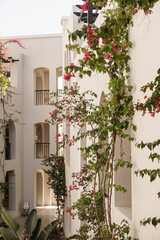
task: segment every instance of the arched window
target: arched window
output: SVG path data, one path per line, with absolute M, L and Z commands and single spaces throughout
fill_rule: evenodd
M 16 198 L 15 200 L 16 192 L 16 188 L 15 186 L 16 182 L 15 171 L 13 170 L 11 171 L 7 171 L 6 173 L 5 182 L 8 183 L 8 187 L 6 189 L 4 196 L 5 206 L 7 210 L 15 210 L 16 202 L 15 203 Z
M 38 68 L 34 70 L 35 82 L 35 104 L 38 105 L 48 105 L 49 91 L 49 69 L 45 68 Z
M 5 142 L 5 158 L 6 160 L 15 159 L 16 147 L 15 131 L 15 125 L 13 121 L 11 119 L 7 125 L 6 129 Z
M 34 125 L 35 131 L 35 152 L 36 158 L 45 158 L 49 157 L 49 146 L 50 142 L 49 140 L 50 136 L 49 135 L 49 124 L 47 123 L 38 123 Z

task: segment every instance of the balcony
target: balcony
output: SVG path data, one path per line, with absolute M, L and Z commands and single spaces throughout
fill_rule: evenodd
M 48 99 L 49 97 L 49 90 L 35 90 L 36 100 L 36 105 L 48 105 L 49 103 Z
M 49 69 L 47 68 L 42 67 L 40 68 L 34 69 L 34 73 L 35 89 L 35 105 L 48 105 L 49 103 L 48 99 L 49 97 L 49 88 L 50 90 L 49 81 Z
M 49 156 L 49 143 L 36 143 L 36 158 L 48 158 Z

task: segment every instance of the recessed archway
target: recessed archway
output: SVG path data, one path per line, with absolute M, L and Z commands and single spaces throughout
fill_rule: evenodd
M 35 154 L 36 158 L 45 158 L 49 157 L 49 153 L 50 149 L 49 144 L 50 146 L 50 127 L 48 123 L 38 123 L 34 125 L 35 137 L 34 136 L 35 146 Z
M 48 104 L 49 92 L 49 69 L 47 68 L 38 68 L 34 70 L 35 86 L 35 104 L 38 105 L 46 105 Z

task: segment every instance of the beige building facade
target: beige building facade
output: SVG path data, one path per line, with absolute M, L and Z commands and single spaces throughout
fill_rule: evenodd
M 70 17 L 62 17 L 62 35 L 51 35 L 24 37 L 19 37 L 26 49 L 24 50 L 14 45 L 9 46 L 11 56 L 19 61 L 8 65 L 11 75 L 11 83 L 14 87 L 16 94 L 11 100 L 15 105 L 16 110 L 20 111 L 19 122 L 9 126 L 9 141 L 11 148 L 11 159 L 6 159 L 6 163 L 5 170 L 7 175 L 8 181 L 13 183 L 13 187 L 9 191 L 9 199 L 8 208 L 12 215 L 16 216 L 22 213 L 24 202 L 28 202 L 31 209 L 37 206 L 50 206 L 55 204 L 53 193 L 47 186 L 47 177 L 41 164 L 42 160 L 56 151 L 55 137 L 57 128 L 44 122 L 49 116 L 49 112 L 53 110 L 48 104 L 47 99 L 50 92 L 57 90 L 58 83 L 58 78 L 62 77 L 64 73 L 64 67 L 73 62 L 77 64 L 80 57 L 68 51 L 65 46 L 68 42 L 68 30 L 71 32 L 82 26 L 83 22 L 78 23 L 78 18 L 72 13 L 78 9 L 74 5 Z M 137 133 L 130 133 L 135 135 L 135 141 L 131 143 L 123 142 L 123 149 L 125 152 L 125 159 L 132 162 L 133 166 L 132 170 L 124 169 L 115 176 L 115 181 L 127 188 L 127 193 L 123 195 L 120 193 L 114 193 L 112 206 L 113 218 L 116 223 L 120 223 L 121 219 L 126 219 L 129 223 L 131 227 L 131 234 L 136 238 L 143 240 L 159 240 L 160 232 L 159 227 L 155 228 L 151 226 L 144 227 L 140 225 L 140 220 L 149 217 L 160 216 L 159 200 L 156 195 L 159 190 L 159 182 L 150 183 L 149 178 L 145 177 L 142 179 L 135 176 L 135 171 L 139 169 L 147 168 L 151 169 L 158 168 L 158 163 L 152 163 L 148 158 L 149 153 L 146 149 L 140 150 L 134 145 L 141 141 L 151 141 L 159 138 L 160 122 L 158 114 L 154 119 L 147 115 L 142 117 L 141 113 L 136 112 L 133 122 L 137 127 Z M 160 2 L 156 3 L 152 13 L 149 18 L 140 12 L 134 16 L 134 25 L 130 30 L 130 38 L 134 46 L 130 51 L 131 60 L 130 65 L 131 69 L 130 80 L 133 86 L 133 94 L 135 103 L 138 99 L 142 100 L 143 96 L 140 92 L 141 87 L 155 78 L 159 67 L 160 57 L 160 31 L 158 27 L 158 22 L 160 22 Z M 83 160 L 80 153 L 77 149 L 81 147 L 84 143 L 78 142 L 71 148 L 66 147 L 64 154 L 66 166 L 66 180 L 67 188 L 72 182 L 72 172 L 79 172 L 83 164 Z M 107 88 L 108 76 L 95 73 L 93 73 L 91 78 L 87 77 L 81 79 L 75 77 L 82 91 L 89 89 L 97 93 L 98 97 L 96 104 L 100 104 L 104 92 L 107 93 Z M 78 219 L 72 220 L 70 216 L 66 212 L 65 217 L 65 230 L 67 236 L 73 235 L 79 228 L 81 223 Z M 80 191 L 68 193 L 66 200 L 66 207 L 72 205 L 80 196 Z M 99 27 L 103 22 L 103 13 L 101 11 L 95 23 Z M 68 129 L 64 124 L 64 132 L 75 135 L 75 128 Z M 83 39 L 77 43 L 84 45 L 87 43 Z M 63 85 L 70 86 L 71 82 L 64 82 Z M 117 149 L 116 154 L 118 154 L 119 143 L 117 140 Z
M 132 236 L 141 240 L 159 240 L 160 232 L 158 225 L 155 229 L 152 225 L 145 227 L 140 225 L 140 221 L 149 217 L 159 217 L 160 215 L 159 200 L 157 194 L 159 191 L 159 179 L 151 183 L 149 177 L 145 176 L 143 179 L 135 175 L 136 170 L 145 168 L 152 169 L 160 168 L 158 162 L 153 163 L 148 158 L 150 152 L 146 149 L 140 150 L 135 146 L 137 142 L 142 142 L 153 141 L 159 139 L 159 114 L 154 119 L 150 115 L 143 117 L 141 112 L 136 112 L 134 117 L 133 122 L 137 127 L 137 133 L 130 132 L 135 137 L 135 141 L 131 143 L 123 140 L 123 150 L 125 153 L 124 159 L 133 163 L 133 168 L 130 170 L 124 168 L 114 175 L 114 182 L 120 184 L 127 189 L 127 193 L 114 192 L 112 206 L 113 219 L 116 223 L 120 223 L 125 218 L 130 224 Z M 129 64 L 131 69 L 130 78 L 129 80 L 133 86 L 133 90 L 134 102 L 136 103 L 138 98 L 143 101 L 144 96 L 140 91 L 142 86 L 155 79 L 159 65 L 160 48 L 159 44 L 160 40 L 160 33 L 157 28 L 157 24 L 160 20 L 160 2 L 158 2 L 153 9 L 153 13 L 146 17 L 142 11 L 135 15 L 133 20 L 134 26 L 130 28 L 130 39 L 133 43 L 133 47 L 130 51 L 131 60 Z M 103 92 L 107 93 L 108 76 L 95 73 L 94 72 L 90 78 L 85 76 L 83 79 L 76 78 L 71 78 L 71 82 L 64 81 L 64 85 L 77 81 L 82 92 L 88 89 L 92 90 L 97 93 L 98 97 L 96 104 L 100 105 Z M 72 173 L 79 172 L 83 163 L 80 151 L 78 155 L 77 149 L 81 147 L 84 143 L 82 142 L 78 142 L 71 148 L 66 150 L 65 154 L 66 164 L 66 172 L 67 186 L 72 185 Z M 65 217 L 66 229 L 66 233 L 68 236 L 73 234 L 81 225 L 80 221 L 77 219 L 72 220 L 68 213 Z M 67 30 L 71 31 L 76 30 L 71 27 L 72 14 L 69 19 L 62 19 L 63 35 L 63 50 L 67 40 Z M 66 200 L 66 206 L 71 206 L 80 196 L 80 192 L 74 191 L 68 193 Z M 71 55 L 69 59 L 66 59 L 63 54 L 63 60 L 64 66 L 72 62 L 78 65 L 78 61 L 81 56 Z M 103 13 L 101 11 L 95 23 L 99 27 L 103 22 Z M 69 136 L 75 135 L 75 128 L 63 129 L 71 135 Z M 117 158 L 120 146 L 120 144 L 117 140 L 116 153 Z M 86 46 L 85 40 L 82 44 Z
M 11 50 L 9 54 L 13 59 L 19 60 L 13 63 L 8 63 L 7 67 L 10 72 L 11 85 L 13 86 L 13 90 L 16 94 L 12 96 L 11 102 L 14 106 L 14 110 L 21 112 L 21 114 L 17 114 L 18 122 L 16 123 L 12 123 L 8 130 L 9 139 L 8 142 L 9 146 L 7 150 L 9 156 L 6 156 L 5 169 L 7 181 L 12 183 L 9 192 L 8 201 L 8 209 L 12 216 L 22 215 L 24 203 L 28 202 L 30 209 L 34 208 L 37 206 L 48 206 L 55 205 L 55 200 L 53 196 L 53 191 L 47 186 L 47 176 L 42 165 L 42 160 L 48 157 L 50 153 L 55 153 L 56 147 L 54 139 L 56 132 L 56 127 L 50 127 L 45 121 L 48 117 L 49 113 L 52 109 L 52 107 L 48 105 L 49 92 L 56 91 L 58 78 L 62 75 L 62 37 L 60 34 L 54 35 L 31 36 L 25 37 L 17 37 L 22 42 L 26 49 L 21 48 L 15 44 L 11 44 L 7 47 Z

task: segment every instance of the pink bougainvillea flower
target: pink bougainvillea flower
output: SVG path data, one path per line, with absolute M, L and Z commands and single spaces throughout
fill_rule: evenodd
M 117 52 L 118 50 L 118 46 L 115 44 L 112 48 L 114 52 Z
M 150 115 L 153 117 L 155 117 L 155 112 L 151 112 Z
M 64 78 L 66 81 L 70 81 L 72 75 L 70 74 L 72 73 L 67 72 L 64 76 Z
M 69 191 L 72 191 L 73 189 L 71 184 L 69 187 Z
M 103 39 L 102 42 L 102 44 L 106 44 L 107 39 Z
M 145 12 L 144 10 L 145 15 L 153 13 L 152 12 L 152 10 L 150 8 L 149 10 Z
M 75 75 L 68 72 L 64 75 L 64 79 L 67 81 L 70 81 L 71 77 L 75 77 Z
M 99 41 L 99 37 L 95 36 L 95 42 L 97 43 Z
M 159 104 L 159 101 L 157 100 L 154 102 L 156 106 Z
M 111 60 L 114 58 L 110 55 L 108 54 L 105 54 L 104 57 L 104 59 Z
M 159 113 L 160 111 L 160 107 L 157 108 L 157 113 Z
M 112 42 L 113 40 L 114 39 L 107 38 L 102 40 L 102 44 L 106 44 L 106 41 L 108 41 Z
M 90 36 L 92 36 L 94 32 L 94 29 L 89 27 L 87 29 L 87 34 Z
M 75 67 L 74 63 L 70 63 L 70 67 L 73 68 Z
M 90 10 L 89 9 L 90 0 L 87 1 L 89 2 L 87 2 L 83 5 L 81 5 L 82 12 Z
M 17 39 L 10 39 L 6 42 L 11 42 L 16 43 L 21 47 L 25 49 L 25 46 Z
M 75 178 L 75 173 L 72 173 L 72 178 Z
M 90 46 L 88 47 L 92 47 L 94 43 L 90 41 L 87 41 L 87 44 Z
M 92 54 L 90 52 L 86 52 L 85 55 L 86 56 L 88 57 Z
M 91 54 L 90 52 L 86 52 L 85 55 L 84 59 L 88 64 L 89 58 Z

